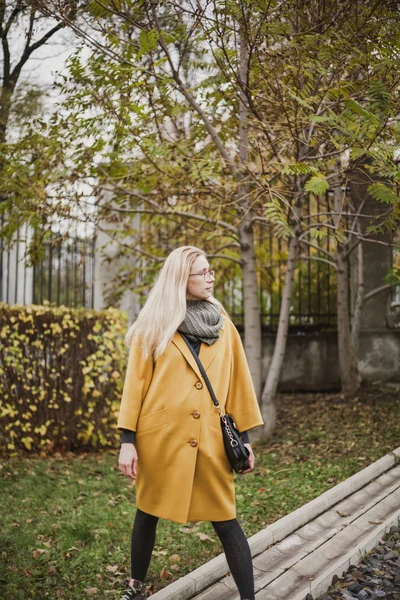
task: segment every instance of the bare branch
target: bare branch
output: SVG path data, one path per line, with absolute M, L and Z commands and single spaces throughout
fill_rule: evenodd
M 97 228 L 102 232 L 108 235 L 109 238 L 120 246 L 128 249 L 134 253 L 140 254 L 160 263 L 166 259 L 152 254 L 144 250 L 136 244 L 131 246 L 114 237 L 113 237 L 112 233 L 109 229 L 102 227 L 97 223 Z
M 63 23 L 60 23 L 47 32 L 44 36 L 30 46 L 28 46 L 25 48 L 20 60 L 13 70 L 11 75 L 14 80 L 18 79 L 20 73 L 22 68 L 25 64 L 29 58 L 32 53 L 45 44 L 51 37 L 65 26 Z
M 225 255 L 213 254 L 207 254 L 207 257 L 213 259 L 222 259 L 227 260 L 236 264 L 243 266 L 242 261 L 233 257 Z
M 132 209 L 123 209 L 101 204 L 100 207 L 105 210 L 128 214 L 150 214 L 164 216 L 178 216 L 189 219 L 195 220 L 213 225 L 216 225 L 228 230 L 236 234 L 238 233 L 237 227 L 234 226 L 221 220 L 211 218 L 186 211 L 180 211 L 173 208 L 163 210 L 159 208 L 151 210 L 151 209 L 138 208 Z
M 336 263 L 327 259 L 325 259 L 321 257 L 310 255 L 300 255 L 298 259 L 312 261 L 317 261 L 322 262 L 329 265 L 334 268 L 337 269 L 337 267 Z
M 374 289 L 364 295 L 364 302 L 377 295 L 385 291 L 387 291 L 396 287 L 400 284 L 396 283 L 393 283 L 395 284 L 387 284 Z
M 172 77 L 179 90 L 187 100 L 192 108 L 198 113 L 202 120 L 207 131 L 211 137 L 229 170 L 232 175 L 237 175 L 237 170 L 234 161 L 230 156 L 222 142 L 216 130 L 211 123 L 207 115 L 186 87 L 174 65 L 162 32 L 156 9 L 156 4 L 155 0 L 150 0 L 151 11 L 156 28 L 158 32 L 160 45 L 162 48 L 166 57 L 171 70 Z
M 12 25 L 19 14 L 23 11 L 25 7 L 23 6 L 19 6 L 17 5 L 13 10 L 5 26 L 4 30 L 1 31 L 2 38 L 3 37 L 7 37 L 9 31 Z M 2 22 L 4 18 L 6 4 L 4 1 L 4 6 L 3 17 L 0 22 Z
M 332 261 L 332 264 L 336 264 L 334 255 L 333 255 L 329 252 L 323 248 L 306 240 L 300 236 L 299 241 L 300 244 L 305 244 L 310 247 L 311 247 L 324 254 Z

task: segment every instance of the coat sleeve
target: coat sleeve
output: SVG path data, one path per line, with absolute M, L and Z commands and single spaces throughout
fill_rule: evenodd
M 263 424 L 262 416 L 259 407 L 247 361 L 240 336 L 236 328 L 232 322 L 229 322 L 232 347 L 229 389 L 226 404 L 226 411 L 234 418 L 239 431 L 246 431 Z
M 137 337 L 133 339 L 130 350 L 118 419 L 117 428 L 128 429 L 132 431 L 136 431 L 138 418 L 141 410 L 142 404 L 150 385 L 152 379 L 154 367 L 153 359 L 151 356 L 146 359 L 144 359 Z

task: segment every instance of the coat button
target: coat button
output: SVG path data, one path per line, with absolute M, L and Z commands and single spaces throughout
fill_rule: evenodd
M 195 385 L 196 388 L 200 390 L 201 389 L 203 388 L 203 385 L 199 380 Z
M 197 419 L 201 418 L 199 417 L 201 416 L 199 411 L 194 411 L 193 414 L 193 418 Z
M 192 447 L 196 447 L 198 443 L 197 440 L 194 439 L 190 441 L 190 443 Z

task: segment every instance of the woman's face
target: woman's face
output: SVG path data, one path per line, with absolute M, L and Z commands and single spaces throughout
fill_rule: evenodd
M 209 273 L 210 266 L 205 256 L 200 255 L 194 262 L 192 266 L 188 280 L 187 289 L 187 299 L 195 300 L 208 299 L 212 294 L 213 281 L 215 280 L 214 275 Z

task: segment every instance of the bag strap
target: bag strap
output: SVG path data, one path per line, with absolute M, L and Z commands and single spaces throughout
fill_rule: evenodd
M 216 397 L 208 377 L 202 364 L 197 354 L 192 345 L 188 339 L 183 333 L 179 332 L 182 337 L 188 346 L 199 368 L 211 396 L 213 402 L 216 407 L 219 407 L 219 403 Z

